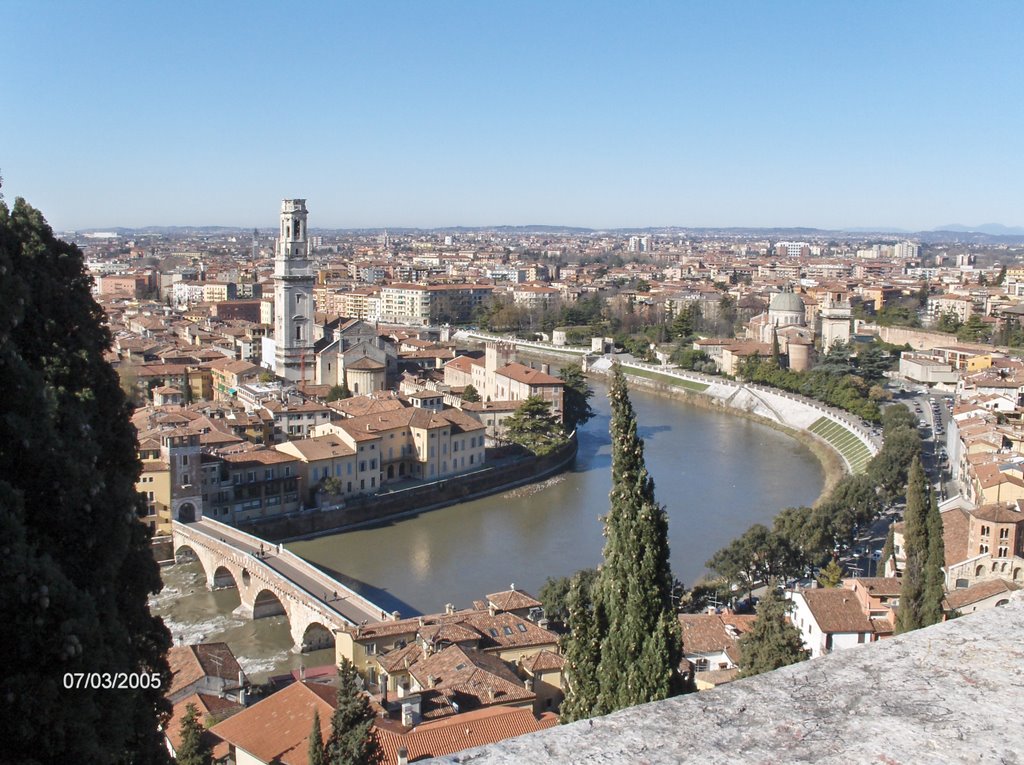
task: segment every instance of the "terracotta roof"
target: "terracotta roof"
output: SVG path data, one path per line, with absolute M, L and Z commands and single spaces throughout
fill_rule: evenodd
M 371 371 L 381 370 L 386 368 L 385 364 L 374 360 L 369 357 L 365 357 L 353 362 L 345 364 L 345 369 L 349 370 L 360 371 L 364 370 Z
M 1014 505 L 998 503 L 979 506 L 970 511 L 971 515 L 979 520 L 998 523 L 1016 523 L 1024 521 L 1024 514 Z
M 542 603 L 529 594 L 519 590 L 513 589 L 501 592 L 486 595 L 487 601 L 492 604 L 498 609 L 502 611 L 511 611 L 527 608 L 541 607 Z
M 536 369 L 531 368 L 519 363 L 510 363 L 494 371 L 496 376 L 502 376 L 518 382 L 530 385 L 564 385 L 564 381 L 559 378 L 553 376 Z
M 285 765 L 307 765 L 307 748 L 314 710 L 318 711 L 321 725 L 321 734 L 325 740 L 331 735 L 331 719 L 335 709 L 337 689 L 330 685 L 307 682 L 296 682 L 213 727 L 212 733 L 264 762 L 273 762 Z
M 515 647 L 558 645 L 558 637 L 555 633 L 541 627 L 529 620 L 511 613 L 499 612 L 493 616 L 486 612 L 469 612 L 461 622 L 470 626 L 479 632 L 483 637 L 480 647 L 484 649 L 503 649 Z
M 301 459 L 307 462 L 338 457 L 350 456 L 355 453 L 354 449 L 343 441 L 339 436 L 332 434 L 297 440 L 277 445 L 274 448 L 288 454 L 292 448 L 299 453 Z
M 545 713 L 538 719 L 527 709 L 498 706 L 472 711 L 421 725 L 406 733 L 383 728 L 378 721 L 373 729 L 379 743 L 382 756 L 381 761 L 385 763 L 397 762 L 399 748 L 406 748 L 409 762 L 452 754 L 473 747 L 496 743 L 505 739 L 553 727 L 559 722 L 557 716 L 551 713 Z
M 171 681 L 165 695 L 172 698 L 177 693 L 206 676 L 223 678 L 227 681 L 227 687 L 237 687 L 240 667 L 227 643 L 215 642 L 172 647 L 168 652 L 168 662 L 171 672 Z
M 223 454 L 220 458 L 234 467 L 244 467 L 248 465 L 270 465 L 286 463 L 295 463 L 299 461 L 297 457 L 271 449 L 260 449 L 247 452 Z
M 485 706 L 533 699 L 536 695 L 526 687 L 505 662 L 494 655 L 453 645 L 439 652 L 423 658 L 411 665 L 409 671 L 423 689 L 449 688 L 465 698 L 473 705 Z
M 844 582 L 854 582 L 865 588 L 870 595 L 877 597 L 898 597 L 901 592 L 902 579 L 895 577 L 862 577 L 854 579 L 844 580 Z
M 404 409 L 405 405 L 393 392 L 387 391 L 386 395 L 356 396 L 346 399 L 340 399 L 329 403 L 328 406 L 348 417 L 355 417 Z
M 535 675 L 539 672 L 552 671 L 561 671 L 565 664 L 565 657 L 546 649 L 540 651 L 523 658 L 520 660 L 521 666 L 531 674 Z
M 1020 585 L 997 578 L 981 582 L 965 589 L 957 589 L 948 593 L 944 601 L 944 609 L 949 610 L 956 610 L 994 596 L 1004 593 L 1008 593 L 1021 589 Z
M 739 658 L 738 643 L 739 637 L 751 629 L 757 615 L 689 614 L 679 614 L 678 617 L 682 630 L 684 654 L 688 655 L 725 652 L 735 664 Z
M 968 542 L 970 517 L 967 512 L 959 508 L 953 508 L 942 513 L 944 552 L 944 560 L 947 567 L 968 559 Z
M 187 704 L 195 704 L 201 723 L 207 728 L 213 721 L 221 721 L 244 709 L 242 705 L 234 701 L 216 696 L 202 693 L 189 695 L 173 705 L 171 716 L 168 721 L 164 732 L 176 752 L 180 744 L 182 721 L 187 711 Z M 215 759 L 227 757 L 229 753 L 228 743 L 206 730 L 204 737 L 211 745 Z
M 820 629 L 826 633 L 871 633 L 873 629 L 871 621 L 862 611 L 855 594 L 844 588 L 804 589 L 798 594 L 803 597 Z

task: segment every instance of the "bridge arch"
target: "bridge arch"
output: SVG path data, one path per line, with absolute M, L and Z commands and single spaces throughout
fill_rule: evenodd
M 232 571 L 227 566 L 221 565 L 215 569 L 213 576 L 213 589 L 224 589 L 231 588 L 238 589 L 238 584 Z
M 302 652 L 329 648 L 335 647 L 335 639 L 334 634 L 331 629 L 319 622 L 309 622 L 304 631 L 301 640 L 301 648 Z
M 199 560 L 199 557 L 194 549 L 187 544 L 179 544 L 174 549 L 174 555 L 175 563 L 184 563 Z
M 256 595 L 253 602 L 252 616 L 255 619 L 278 615 L 282 615 L 289 616 L 283 602 L 274 592 L 269 589 L 261 589 Z

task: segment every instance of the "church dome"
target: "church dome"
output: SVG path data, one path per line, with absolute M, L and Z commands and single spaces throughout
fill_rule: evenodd
M 769 310 L 772 312 L 790 312 L 804 314 L 804 304 L 800 297 L 795 293 L 788 291 L 783 291 L 775 295 L 770 301 Z

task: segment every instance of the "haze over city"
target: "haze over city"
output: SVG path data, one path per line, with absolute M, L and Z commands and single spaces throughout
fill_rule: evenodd
M 317 225 L 328 228 L 477 226 L 537 223 L 601 228 L 655 226 L 797 226 L 925 230 L 954 223 L 1022 225 L 1019 181 L 1024 165 L 1019 147 L 1024 107 L 1013 97 L 1022 81 L 1017 35 L 1024 11 L 1014 3 L 696 4 L 519 3 L 511 7 L 462 3 L 282 6 L 266 3 L 139 5 L 4 2 L 0 47 L 5 115 L 0 124 L 4 194 L 30 198 L 59 230 L 117 226 L 184 225 L 273 226 L 272 198 L 309 197 Z

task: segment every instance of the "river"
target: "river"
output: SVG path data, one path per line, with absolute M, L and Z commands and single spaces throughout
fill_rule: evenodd
M 603 544 L 601 516 L 607 512 L 610 487 L 609 407 L 604 386 L 592 382 L 596 392 L 592 404 L 598 414 L 581 429 L 575 469 L 538 484 L 382 525 L 286 545 L 292 551 L 334 572 L 385 608 L 406 614 L 441 611 L 448 602 L 464 608 L 486 594 L 516 586 L 535 594 L 547 577 L 567 575 L 600 562 Z M 668 508 L 672 570 L 688 587 L 705 572 L 704 563 L 714 552 L 754 523 L 769 521 L 782 507 L 813 503 L 824 485 L 824 470 L 809 448 L 782 432 L 741 417 L 701 408 L 636 389 L 630 391 L 657 499 Z M 300 657 L 288 653 L 290 642 L 284 616 L 250 622 L 230 615 L 239 598 L 234 591 L 206 592 L 198 564 L 165 568 L 164 577 L 169 589 L 154 599 L 154 610 L 166 619 L 177 637 L 228 641 L 248 671 L 259 679 L 273 667 L 327 664 L 333 660 L 330 650 Z

